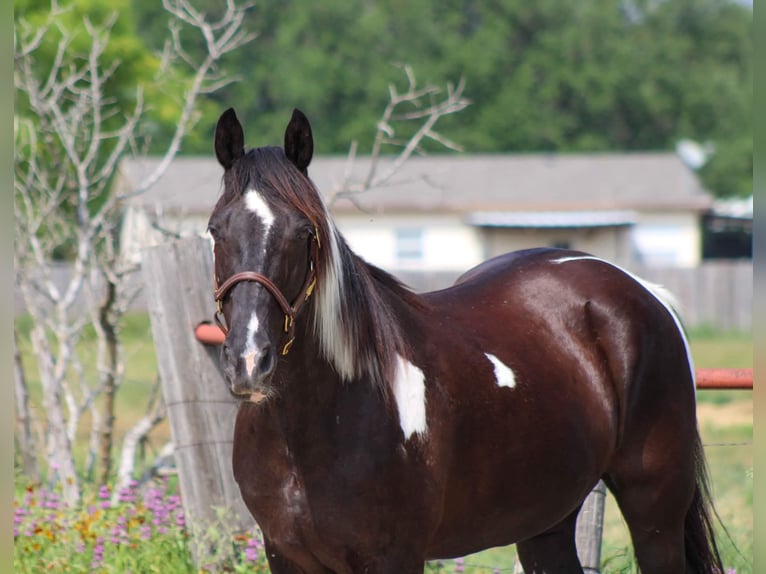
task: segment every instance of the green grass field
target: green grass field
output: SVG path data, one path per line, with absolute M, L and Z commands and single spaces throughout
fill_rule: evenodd
M 752 573 L 752 498 L 753 494 L 752 391 L 699 391 L 698 396 L 698 415 L 711 473 L 717 510 L 731 538 L 722 533 L 719 537 L 726 567 L 736 569 L 737 574 Z M 124 433 L 144 412 L 149 392 L 157 377 L 156 359 L 147 316 L 143 314 L 133 314 L 128 317 L 122 330 L 125 352 L 125 381 L 117 395 L 116 444 L 120 443 Z M 736 333 L 718 334 L 703 330 L 689 333 L 695 366 L 701 368 L 726 367 L 751 367 L 753 359 L 752 343 L 749 335 Z M 607 499 L 602 555 L 603 572 L 634 572 L 629 535 L 613 499 L 610 494 Z M 465 558 L 465 572 L 512 572 L 516 554 L 513 547 L 491 549 Z M 28 327 L 23 320 L 19 323 L 21 356 L 30 382 L 33 403 L 40 400 L 40 392 L 28 339 L 23 336 Z M 170 438 L 169 425 L 165 422 L 152 432 L 151 444 L 158 449 Z M 89 334 L 81 343 L 80 350 L 86 360 L 94 360 L 93 334 Z M 430 565 L 429 570 L 451 572 L 454 568 L 451 562 L 441 565 Z M 87 371 L 86 376 L 95 377 L 95 369 Z

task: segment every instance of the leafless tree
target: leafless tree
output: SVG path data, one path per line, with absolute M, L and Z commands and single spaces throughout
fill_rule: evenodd
M 112 184 L 122 156 L 143 152 L 142 127 L 146 109 L 143 86 L 137 85 L 130 102 L 107 98 L 105 88 L 120 64 L 104 56 L 118 13 L 97 24 L 85 17 L 79 30 L 68 29 L 61 17 L 64 10 L 53 0 L 47 21 L 39 25 L 24 21 L 16 22 L 14 84 L 29 114 L 16 117 L 15 198 L 16 231 L 15 256 L 17 283 L 32 323 L 30 337 L 42 386 L 42 411 L 48 468 L 60 483 L 65 500 L 74 504 L 80 497 L 72 445 L 85 413 L 91 413 L 90 461 L 98 461 L 100 481 L 110 476 L 114 423 L 114 397 L 124 375 L 119 328 L 127 307 L 136 293 L 136 283 L 128 280 L 135 270 L 133 263 L 121 256 L 117 234 L 124 197 L 117 194 Z M 157 169 L 131 191 L 131 195 L 142 193 L 158 181 L 179 149 L 184 135 L 196 121 L 195 106 L 200 97 L 216 91 L 234 79 L 220 73 L 220 58 L 255 38 L 244 29 L 244 18 L 251 5 L 228 0 L 222 14 L 211 20 L 186 0 L 163 0 L 163 6 L 171 16 L 168 42 L 163 55 L 163 66 L 188 67 L 191 79 L 179 93 L 180 114 L 174 134 Z M 86 375 L 77 345 L 89 323 L 97 333 L 97 376 L 95 382 Z M 194 61 L 181 43 L 181 27 L 189 27 L 198 32 L 207 51 L 201 61 Z M 65 246 L 71 250 L 71 273 L 64 282 L 55 280 L 55 254 Z M 59 38 L 55 56 L 45 69 L 38 52 L 46 38 Z M 86 34 L 86 50 L 76 49 L 75 35 Z M 26 390 L 23 375 L 18 380 L 22 395 Z
M 442 117 L 459 112 L 469 105 L 471 101 L 463 96 L 464 84 L 462 78 L 457 85 L 447 84 L 445 89 L 429 84 L 418 88 L 414 72 L 409 65 L 401 65 L 407 80 L 407 89 L 401 93 L 393 83 L 389 84 L 389 99 L 379 119 L 367 169 L 361 178 L 352 179 L 352 170 L 357 158 L 357 141 L 352 142 L 344 175 L 341 184 L 329 194 L 330 205 L 341 199 L 347 199 L 355 203 L 360 194 L 392 183 L 391 179 L 398 174 L 403 166 L 414 153 L 423 153 L 423 143 L 429 139 L 448 149 L 462 151 L 461 147 L 435 130 L 435 125 Z M 394 146 L 400 150 L 382 169 L 384 146 Z M 397 136 L 397 127 L 404 125 L 411 130 L 413 125 L 418 126 L 413 134 L 403 138 Z

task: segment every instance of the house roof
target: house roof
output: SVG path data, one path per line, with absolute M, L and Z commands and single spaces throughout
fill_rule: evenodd
M 634 152 L 630 153 L 561 154 L 440 155 L 410 158 L 398 172 L 379 188 L 354 196 L 355 201 L 338 197 L 333 204 L 334 212 L 355 212 L 358 207 L 371 212 L 453 212 L 462 213 L 485 212 L 599 210 L 708 210 L 712 204 L 712 196 L 704 190 L 695 174 L 672 152 Z M 165 211 L 191 213 L 209 212 L 222 189 L 222 171 L 214 157 L 184 157 L 176 158 L 158 183 L 136 200 L 144 205 L 157 207 Z M 331 198 L 341 187 L 347 170 L 347 157 L 321 156 L 315 158 L 309 167 L 309 174 L 321 192 Z M 135 160 L 124 160 L 121 166 L 122 182 L 129 189 L 156 166 L 159 159 L 146 158 Z M 369 166 L 370 158 L 358 157 L 350 171 L 350 182 L 361 182 Z M 384 173 L 392 166 L 393 158 L 381 158 L 377 173 Z

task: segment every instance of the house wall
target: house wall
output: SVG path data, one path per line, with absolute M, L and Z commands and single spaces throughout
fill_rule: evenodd
M 460 215 L 390 215 L 340 214 L 335 216 L 336 224 L 355 252 L 369 262 L 384 268 L 395 269 L 418 269 L 426 271 L 463 271 L 475 265 L 483 259 L 483 249 L 478 231 L 463 223 Z M 402 257 L 400 251 L 402 235 L 416 235 L 420 231 L 420 257 Z M 413 245 L 419 241 L 410 237 Z
M 649 266 L 678 267 L 694 267 L 701 263 L 702 234 L 698 216 L 693 213 L 636 212 L 637 222 L 633 227 L 614 227 L 551 229 L 479 228 L 465 224 L 462 214 L 420 214 L 416 215 L 394 214 L 378 215 L 340 213 L 333 217 L 354 251 L 369 262 L 388 269 L 435 271 L 464 271 L 490 257 L 510 251 L 535 247 L 565 245 L 628 267 L 638 264 Z M 167 237 L 150 222 L 155 221 L 172 235 L 204 234 L 207 223 L 207 214 L 173 215 L 151 215 L 139 208 L 129 207 L 123 220 L 122 241 L 133 261 L 139 261 L 140 249 L 166 241 Z M 419 245 L 419 255 L 415 257 L 401 257 L 402 240 L 409 233 L 410 248 Z
M 636 260 L 647 266 L 680 267 L 693 267 L 699 265 L 701 261 L 702 243 L 701 222 L 697 213 L 665 212 L 638 212 L 637 217 L 637 222 L 631 233 L 631 241 Z
M 564 247 L 589 253 L 620 265 L 625 265 L 630 262 L 629 227 L 598 227 L 594 228 L 539 229 L 500 228 L 484 228 L 482 232 L 487 258 L 510 251 L 538 247 Z

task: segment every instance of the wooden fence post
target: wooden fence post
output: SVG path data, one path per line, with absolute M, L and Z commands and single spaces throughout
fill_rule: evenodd
M 201 321 L 212 319 L 214 311 L 212 275 L 212 254 L 209 239 L 193 237 L 142 250 L 142 270 L 163 392 L 174 443 L 174 450 L 185 517 L 193 537 L 192 548 L 196 562 L 200 565 L 225 559 L 230 544 L 213 543 L 215 528 L 226 540 L 231 533 L 242 532 L 253 527 L 254 521 L 243 503 L 232 473 L 232 451 L 233 429 L 238 403 L 229 393 L 222 377 L 217 357 L 219 349 L 204 346 L 195 338 L 194 329 Z M 211 555 L 213 546 L 217 555 Z M 228 532 L 219 531 L 224 526 Z
M 606 487 L 603 481 L 600 481 L 587 497 L 578 516 L 576 528 L 576 543 L 579 558 L 585 574 L 598 574 L 600 570 L 602 537 L 606 491 Z

